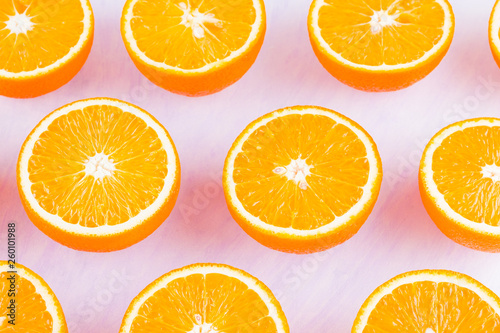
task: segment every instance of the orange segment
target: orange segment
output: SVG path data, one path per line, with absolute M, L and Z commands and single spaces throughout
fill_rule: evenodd
M 51 91 L 66 83 L 80 70 L 90 51 L 93 37 L 93 17 L 89 2 L 85 0 L 72 0 L 51 2 L 36 0 L 24 1 L 14 0 L 0 0 L 0 94 L 12 97 L 34 97 Z
M 135 216 L 152 204 L 159 195 L 164 185 L 164 180 L 168 172 L 168 163 L 167 154 L 154 130 L 147 125 L 145 121 L 114 106 L 91 105 L 81 110 L 74 110 L 52 122 L 36 143 L 28 167 L 33 194 L 40 206 L 50 213 L 61 217 L 67 222 L 89 227 L 93 227 L 123 223 Z M 90 177 L 89 173 L 112 173 L 114 177 Z M 129 133 L 127 141 L 117 140 L 125 134 Z M 74 210 L 75 205 L 82 205 L 82 209 Z
M 171 140 L 165 130 L 150 116 L 140 109 L 120 101 L 105 99 L 95 99 L 75 103 L 53 113 L 36 128 L 25 144 L 26 151 L 21 152 L 20 175 L 26 177 L 21 185 L 27 200 L 31 201 L 28 206 L 40 211 L 41 219 L 51 219 L 43 222 L 74 233 L 91 233 L 98 239 L 108 232 L 117 233 L 130 229 L 130 224 L 143 224 L 157 213 L 156 209 L 165 210 L 162 214 L 164 219 L 174 203 L 167 204 L 168 198 L 175 195 L 178 184 L 178 159 Z M 122 235 L 123 242 L 130 243 L 135 237 Z M 69 246 L 77 246 L 68 239 L 58 240 Z M 91 249 L 95 246 L 89 238 L 89 244 L 81 246 Z M 166 206 L 160 209 L 156 205 Z
M 77 44 L 84 30 L 84 11 L 79 0 L 63 1 L 56 10 L 50 8 L 50 15 L 48 5 L 43 1 L 33 1 L 27 6 L 16 0 L 17 7 L 12 6 L 13 0 L 0 0 L 0 6 L 3 10 L 0 15 L 3 28 L 0 32 L 0 48 L 6 52 L 10 51 L 9 57 L 0 57 L 0 69 L 15 73 L 30 71 L 51 65 L 69 53 L 71 48 Z M 26 33 L 15 33 L 26 29 Z M 26 58 L 26 54 L 31 55 Z M 50 39 L 46 37 L 50 35 Z
M 318 228 L 333 221 L 337 217 L 346 213 L 340 211 L 338 206 L 351 207 L 360 200 L 368 178 L 369 170 L 365 147 L 359 138 L 347 127 L 326 116 L 318 115 L 304 115 L 296 114 L 274 119 L 250 135 L 235 160 L 234 170 L 237 197 L 247 211 L 265 222 L 279 227 L 310 230 Z M 304 159 L 304 165 L 315 167 L 308 171 L 307 184 L 311 191 L 297 191 L 297 186 L 283 177 L 279 177 L 274 170 Z M 271 193 L 281 202 L 290 201 L 290 205 L 278 207 L 263 199 Z M 355 185 L 351 180 L 349 170 L 359 174 L 362 181 Z M 327 203 L 337 201 L 339 205 L 330 205 Z M 332 138 L 344 138 L 341 143 Z M 326 196 L 335 200 L 323 200 Z M 295 133 L 300 128 L 299 136 Z
M 129 307 L 122 323 L 120 333 L 163 332 L 167 331 L 178 332 L 225 332 L 229 333 L 246 332 L 288 332 L 288 324 L 279 304 L 267 287 L 249 274 L 226 265 L 206 264 L 197 264 L 188 266 L 168 273 L 153 282 L 134 299 Z
M 500 299 L 488 289 L 468 276 L 456 272 L 436 270 L 410 272 L 400 275 L 385 283 L 375 290 L 365 302 L 359 312 L 352 329 L 352 333 L 419 332 L 429 333 L 448 332 L 475 332 L 492 333 L 500 331 Z
M 294 107 L 276 111 L 258 119 L 248 126 L 235 142 L 228 155 L 224 171 L 224 186 L 228 206 L 235 220 L 251 235 L 265 245 L 281 250 L 295 252 L 308 252 L 328 248 L 345 239 L 345 233 L 353 234 L 364 220 L 375 201 L 380 184 L 381 176 L 380 160 L 373 141 L 357 124 L 334 112 L 317 107 Z M 267 240 L 266 233 L 272 234 Z
M 60 333 L 67 332 L 66 324 L 61 307 L 56 297 L 50 288 L 43 280 L 43 279 L 27 268 L 17 263 L 15 269 L 11 269 L 6 261 L 0 261 L 0 292 L 4 295 L 0 299 L 0 332 L 31 332 L 50 333 L 48 332 Z M 11 299 L 15 300 L 15 318 L 14 320 L 15 326 L 8 322 L 13 319 L 8 316 L 9 312 L 8 307 Z M 16 298 L 12 298 L 8 296 L 11 289 L 11 281 L 14 282 Z M 7 280 L 12 278 L 13 276 L 15 280 Z
M 496 204 L 496 200 L 500 195 L 500 183 L 492 178 L 486 176 L 488 166 L 492 166 L 492 174 L 496 165 L 500 165 L 500 159 L 498 153 L 500 146 L 500 127 L 479 126 L 464 129 L 448 136 L 436 150 L 433 156 L 432 167 L 434 172 L 433 179 L 440 193 L 444 194 L 444 199 L 453 210 L 469 220 L 498 227 L 500 219 L 500 213 Z
M 421 281 L 399 286 L 390 294 L 383 297 L 379 302 L 366 323 L 376 332 L 395 331 L 402 331 L 409 326 L 417 332 L 425 332 L 429 327 L 437 332 L 445 329 L 449 331 L 471 329 L 480 329 L 484 323 L 490 321 L 500 328 L 500 315 L 495 314 L 493 308 L 485 302 L 474 292 L 469 289 L 445 282 L 440 283 L 427 281 Z M 444 313 L 440 313 L 440 305 L 444 305 Z M 394 320 L 387 320 L 390 316 Z
M 183 69 L 197 69 L 230 56 L 234 52 L 241 48 L 249 37 L 252 30 L 252 25 L 256 19 L 256 12 L 252 0 L 238 0 L 233 11 L 226 6 L 221 6 L 220 1 L 213 0 L 199 1 L 182 1 L 160 2 L 149 0 L 140 0 L 133 6 L 133 17 L 130 23 L 134 38 L 139 49 L 144 50 L 145 55 L 152 60 L 166 65 Z M 157 13 L 164 13 L 165 19 L 161 19 Z M 191 11 L 191 14 L 186 15 L 186 11 Z
M 498 211 L 498 198 L 500 198 L 500 156 L 498 152 L 500 148 L 500 120 L 491 118 L 480 118 L 464 121 L 451 125 L 437 133 L 427 146 L 422 159 L 420 170 L 421 195 L 425 206 L 431 217 L 441 230 L 448 236 L 459 243 L 472 248 L 488 251 L 500 252 L 500 215 Z
M 315 52 L 323 66 L 339 80 L 358 89 L 372 91 L 396 90 L 410 85 L 427 75 L 440 61 L 450 45 L 453 33 L 454 20 L 451 7 L 446 0 L 402 1 L 397 0 L 377 1 L 353 0 L 346 1 L 338 0 L 314 0 L 311 6 L 308 23 L 311 42 Z
M 129 0 L 125 5 L 122 18 L 122 35 L 129 53 L 139 70 L 155 83 L 164 88 L 179 93 L 189 95 L 202 95 L 220 90 L 238 80 L 249 68 L 255 60 L 264 38 L 265 24 L 264 3 L 260 0 L 237 0 L 230 3 L 219 0 L 177 0 L 168 2 L 155 0 Z

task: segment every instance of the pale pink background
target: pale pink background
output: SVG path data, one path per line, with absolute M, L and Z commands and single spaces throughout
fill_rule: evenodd
M 306 20 L 310 0 L 265 0 L 268 22 L 266 39 L 256 63 L 244 77 L 230 88 L 209 97 L 191 98 L 175 95 L 150 84 L 136 69 L 127 55 L 120 36 L 119 23 L 123 0 L 93 0 L 96 23 L 95 43 L 87 63 L 73 81 L 56 92 L 35 99 L 19 100 L 0 97 L 0 209 L 1 229 L 0 258 L 6 258 L 6 223 L 14 220 L 18 226 L 18 259 L 43 277 L 53 289 L 63 306 L 71 333 L 88 332 L 117 332 L 128 304 L 137 293 L 156 278 L 172 269 L 196 262 L 216 262 L 234 265 L 258 277 L 272 289 L 280 301 L 289 321 L 292 332 L 348 332 L 362 302 L 377 286 L 395 275 L 409 270 L 429 268 L 452 269 L 471 275 L 500 295 L 500 258 L 498 254 L 481 253 L 459 246 L 441 234 L 426 214 L 419 196 L 417 181 L 417 167 L 423 146 L 437 130 L 452 122 L 469 117 L 499 116 L 500 94 L 500 70 L 494 62 L 488 45 L 487 24 L 494 1 L 451 0 L 457 18 L 455 35 L 450 51 L 439 67 L 424 80 L 405 90 L 389 93 L 368 93 L 357 91 L 338 82 L 322 68 L 312 51 L 307 35 Z M 151 112 L 169 131 L 179 151 L 182 167 L 181 191 L 176 206 L 168 220 L 152 235 L 140 243 L 125 250 L 103 254 L 78 252 L 58 244 L 43 234 L 28 220 L 18 197 L 15 168 L 18 152 L 29 131 L 49 112 L 69 102 L 97 96 L 115 97 L 133 103 Z M 220 176 L 226 154 L 232 142 L 249 122 L 274 109 L 301 104 L 319 105 L 339 111 L 361 124 L 375 139 L 383 160 L 384 178 L 379 199 L 372 214 L 358 234 L 342 245 L 320 254 L 299 256 L 277 252 L 262 246 L 245 234 L 229 215 L 222 192 Z M 192 216 L 183 211 L 197 211 Z

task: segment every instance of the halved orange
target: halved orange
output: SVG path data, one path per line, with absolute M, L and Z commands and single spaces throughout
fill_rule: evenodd
M 51 113 L 41 121 L 29 135 L 22 147 L 17 167 L 19 192 L 28 216 L 38 228 L 55 240 L 74 249 L 92 251 L 108 251 L 121 249 L 136 243 L 151 234 L 169 215 L 175 203 L 180 185 L 180 166 L 178 156 L 170 136 L 161 124 L 145 111 L 131 104 L 109 98 L 98 98 L 74 102 Z
M 492 252 L 500 252 L 500 119 L 492 118 L 478 118 L 458 122 L 448 126 L 437 133 L 430 141 L 424 151 L 420 165 L 419 176 L 420 192 L 424 205 L 432 219 L 443 233 L 456 242 L 473 249 Z
M 495 60 L 498 66 L 500 66 L 500 10 L 499 1 L 497 0 L 494 6 L 490 17 L 489 24 L 488 35 L 489 33 L 489 42 L 492 53 Z
M 45 94 L 59 88 L 71 80 L 79 71 L 87 59 L 92 46 L 94 30 L 94 22 L 93 15 L 89 0 L 55 0 L 51 1 L 33 0 L 0 0 L 0 94 L 5 96 L 21 98 L 34 97 Z
M 168 1 L 158 0 L 127 0 L 122 14 L 121 27 L 122 36 L 128 52 L 138 69 L 151 81 L 161 87 L 176 93 L 191 96 L 197 96 L 209 94 L 219 91 L 239 80 L 253 64 L 263 43 L 266 27 L 266 20 L 264 4 L 262 0 L 179 0 Z
M 410 272 L 399 275 L 378 287 L 363 304 L 357 316 L 352 329 L 352 333 L 386 333 L 391 332 L 426 333 L 440 333 L 444 332 L 465 333 L 479 332 L 484 333 L 496 333 L 500 331 L 500 298 L 482 284 L 468 276 L 457 272 L 442 270 L 424 270 Z
M 380 188 L 382 177 L 381 161 L 375 143 L 361 126 L 339 113 L 316 106 L 296 106 L 275 111 L 256 120 L 246 127 L 233 144 L 226 158 L 223 175 L 223 184 L 227 205 L 232 216 L 247 233 L 265 246 L 285 252 L 308 253 L 327 249 L 343 242 L 351 237 L 357 232 L 369 215 L 376 201 Z
M 308 20 L 309 36 L 315 53 L 322 65 L 335 77 L 340 81 L 357 89 L 368 91 L 390 91 L 408 87 L 428 75 L 440 62 L 446 53 L 451 43 L 454 31 L 454 17 L 452 9 L 447 0 L 402 1 L 398 0 L 314 0 L 311 5 Z
M 44 280 L 34 272 L 20 264 L 15 264 L 15 267 L 11 267 L 9 263 L 5 261 L 0 261 L 0 291 L 2 296 L 0 298 L 0 332 L 14 332 L 67 333 L 68 331 L 62 308 L 56 296 Z M 11 306 L 13 300 L 14 307 Z
M 153 282 L 137 295 L 128 308 L 122 322 L 120 333 L 154 333 L 158 332 L 213 333 L 221 332 L 228 333 L 288 333 L 289 329 L 285 316 L 280 305 L 272 293 L 264 284 L 254 277 L 243 271 L 230 266 L 218 264 L 194 264 L 169 272 Z

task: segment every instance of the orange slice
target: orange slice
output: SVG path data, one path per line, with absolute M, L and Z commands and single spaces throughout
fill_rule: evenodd
M 500 331 L 500 298 L 479 282 L 463 274 L 444 270 L 425 270 L 409 272 L 398 276 L 385 283 L 376 289 L 363 304 L 357 316 L 352 329 L 352 333 L 378 333 L 397 332 L 432 333 L 453 332 L 460 333 L 470 332 L 495 333 Z
M 456 242 L 463 245 L 474 249 L 492 252 L 500 252 L 500 212 L 499 208 L 500 190 L 500 119 L 490 118 L 478 118 L 464 121 L 453 124 L 439 131 L 430 141 L 424 151 L 420 166 L 419 179 L 421 196 L 425 207 L 432 219 L 443 233 Z
M 498 66 L 500 66 L 500 18 L 499 1 L 497 0 L 494 6 L 490 17 L 488 33 L 489 33 L 489 42 L 492 53 L 495 60 Z
M 1 294 L 0 301 L 1 308 L 0 313 L 0 332 L 22 332 L 57 333 L 66 333 L 68 332 L 62 308 L 58 300 L 52 290 L 42 278 L 27 268 L 19 264 L 15 264 L 15 268 L 13 270 L 6 261 L 0 261 L 0 290 Z M 14 301 L 14 309 L 12 306 L 11 300 Z
M 216 264 L 195 264 L 169 272 L 153 282 L 136 296 L 127 310 L 121 326 L 120 333 L 154 333 L 158 332 L 215 333 L 238 333 L 242 332 L 253 333 L 282 333 L 289 332 L 287 321 L 279 303 L 268 288 L 256 278 L 241 270 L 226 265 Z
M 153 0 L 127 0 L 122 14 L 121 27 L 122 36 L 129 54 L 137 67 L 146 77 L 159 86 L 176 93 L 191 96 L 197 96 L 209 94 L 219 91 L 239 80 L 253 64 L 263 43 L 266 26 L 265 8 L 262 0 L 234 0 L 229 2 L 222 0 L 175 0 L 171 1 Z
M 357 89 L 368 91 L 390 91 L 408 87 L 428 75 L 440 62 L 446 53 L 451 43 L 454 31 L 454 16 L 450 5 L 447 0 L 402 1 L 398 0 L 314 0 L 311 5 L 308 20 L 309 36 L 315 53 L 322 65 L 335 77 L 340 81 Z
M 306 253 L 324 250 L 343 242 L 355 234 L 370 214 L 379 193 L 382 176 L 381 160 L 372 138 L 355 122 L 336 112 L 316 106 L 296 106 L 275 111 L 256 120 L 246 127 L 233 144 L 225 161 L 223 180 L 225 197 L 231 215 L 248 234 L 264 245 L 284 252 Z
M 0 0 L 0 94 L 10 97 L 24 98 L 42 95 L 57 89 L 71 80 L 79 71 L 85 62 L 90 52 L 93 40 L 94 26 L 92 9 L 88 0 L 43 1 L 39 0 Z
M 23 144 L 18 163 L 18 186 L 23 204 L 29 217 L 38 228 L 55 240 L 69 247 L 81 250 L 96 251 L 109 251 L 125 248 L 145 238 L 157 228 L 169 215 L 175 203 L 180 185 L 180 166 L 178 156 L 170 136 L 161 124 L 145 111 L 133 105 L 113 99 L 99 98 L 80 101 L 65 106 L 51 113 L 38 124 Z

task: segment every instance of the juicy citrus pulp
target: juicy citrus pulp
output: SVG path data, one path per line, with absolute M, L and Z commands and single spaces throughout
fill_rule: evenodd
M 177 0 L 173 1 L 143 0 L 127 0 L 122 17 L 122 35 L 128 51 L 138 68 L 150 79 L 161 87 L 178 93 L 190 95 L 201 95 L 218 91 L 238 80 L 252 65 L 261 47 L 265 31 L 265 12 L 262 0 L 234 0 L 229 2 L 220 0 Z
M 3 294 L 0 298 L 0 332 L 26 332 L 55 333 L 63 333 L 67 332 L 66 324 L 63 312 L 59 302 L 53 292 L 43 279 L 27 268 L 19 264 L 15 264 L 15 270 L 11 269 L 6 261 L 0 261 L 0 292 Z M 8 308 L 11 300 L 15 300 L 15 326 L 8 322 L 13 319 L 7 315 L 11 312 Z M 15 297 L 8 296 L 12 288 L 15 293 Z M 11 284 L 12 282 L 14 287 L 13 289 Z M 17 273 L 10 273 L 14 271 Z
M 51 113 L 34 129 L 23 145 L 18 164 L 19 186 L 22 199 L 29 216 L 39 228 L 64 245 L 85 250 L 104 251 L 117 249 L 131 245 L 147 236 L 167 217 L 173 207 L 179 187 L 179 162 L 173 142 L 162 125 L 146 112 L 128 103 L 110 99 L 91 99 L 73 103 Z
M 446 127 L 435 135 L 428 144 L 424 152 L 421 163 L 419 177 L 421 195 L 425 206 L 431 217 L 440 229 L 450 238 L 463 245 L 476 249 L 496 252 L 500 251 L 500 215 L 498 209 L 498 201 L 500 197 L 500 157 L 497 153 L 500 149 L 500 120 L 492 118 L 479 118 L 459 122 Z
M 0 0 L 0 94 L 15 97 L 33 97 L 46 93 L 59 87 L 69 81 L 80 70 L 90 51 L 93 37 L 93 16 L 90 4 L 87 0 L 44 1 L 36 0 L 25 1 L 15 0 Z
M 377 198 L 382 176 L 381 162 L 375 144 L 371 138 L 358 124 L 331 110 L 313 106 L 298 106 L 275 111 L 252 122 L 235 141 L 226 159 L 223 179 L 225 196 L 231 213 L 237 222 L 253 237 L 265 245 L 279 250 L 291 252 L 311 252 L 328 248 L 345 240 L 356 232 L 369 214 Z
M 352 329 L 352 333 L 362 333 L 410 332 L 421 333 L 462 332 L 471 332 L 494 333 L 500 329 L 500 300 L 497 295 L 475 280 L 463 274 L 450 271 L 438 270 L 424 270 L 411 272 L 400 275 L 383 284 L 374 291 L 364 303 L 357 316 Z
M 311 42 L 315 52 L 323 66 L 340 81 L 359 89 L 371 91 L 395 90 L 411 85 L 425 76 L 433 70 L 443 57 L 450 45 L 454 28 L 454 19 L 451 7 L 446 0 L 403 1 L 397 0 L 379 1 L 375 0 L 314 0 L 311 6 L 308 23 Z
M 280 333 L 289 332 L 287 321 L 278 302 L 268 288 L 261 282 L 254 277 L 245 272 L 226 265 L 214 264 L 194 264 L 168 273 L 154 281 L 135 298 L 130 305 L 123 320 L 120 333 L 163 332 L 167 331 L 178 332 L 228 333 L 245 332 L 255 332 Z

